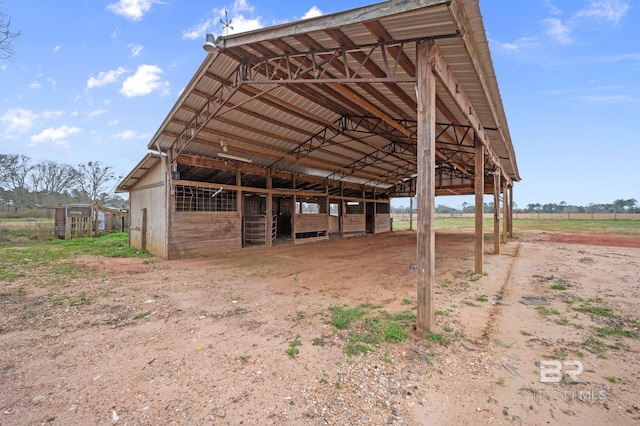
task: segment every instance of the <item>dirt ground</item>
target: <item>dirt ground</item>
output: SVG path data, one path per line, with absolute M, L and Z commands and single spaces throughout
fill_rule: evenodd
M 368 303 L 391 313 L 415 310 L 415 234 L 405 230 L 386 234 L 294 246 L 255 248 L 193 260 L 115 259 L 88 256 L 73 260 L 75 272 L 57 281 L 35 274 L 13 282 L 0 282 L 0 425 L 158 425 L 319 424 L 348 425 L 599 424 L 618 425 L 640 423 L 640 248 L 624 238 L 588 236 L 573 240 L 559 234 L 524 233 L 502 246 L 502 255 L 491 255 L 492 242 L 487 240 L 484 276 L 473 275 L 473 235 L 466 233 L 438 233 L 436 240 L 436 335 L 444 339 L 427 339 L 411 329 L 407 340 L 376 345 L 371 353 L 349 356 L 344 352 L 348 336 L 328 323 L 330 306 Z M 560 383 L 540 370 L 550 360 L 566 372 L 583 366 L 576 383 L 566 374 Z M 300 352 L 291 358 L 285 351 L 296 346 Z

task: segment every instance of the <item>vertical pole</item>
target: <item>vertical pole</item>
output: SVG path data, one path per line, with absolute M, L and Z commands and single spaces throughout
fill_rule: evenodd
M 272 246 L 273 242 L 272 240 L 273 226 L 273 195 L 271 191 L 268 191 L 266 201 L 265 236 L 266 242 L 266 246 Z M 271 169 L 268 169 L 266 180 L 266 186 L 268 190 L 272 190 L 272 184 Z
M 141 235 L 141 250 L 147 250 L 147 208 L 143 208 L 142 211 Z
M 513 204 L 514 206 L 513 199 L 513 182 L 509 187 L 509 237 L 513 239 Z
M 292 243 L 295 244 L 296 238 L 296 225 L 297 205 L 297 201 L 295 193 L 293 196 L 293 209 L 291 217 L 291 235 Z M 296 175 L 292 173 L 292 189 L 295 190 L 296 188 Z
M 500 172 L 501 171 L 497 170 L 494 173 L 494 238 L 494 254 L 500 254 L 500 183 L 501 179 Z
M 432 61 L 435 44 L 432 40 L 418 44 L 417 56 L 417 95 L 418 107 L 417 116 L 418 120 L 417 147 L 417 193 L 418 197 L 417 244 L 417 327 L 418 333 L 431 332 L 435 327 L 434 309 L 435 257 L 434 205 L 435 199 L 435 120 L 436 113 L 435 100 L 436 78 L 432 68 Z
M 484 145 L 476 136 L 475 141 L 475 173 L 474 177 L 475 193 L 475 274 L 483 274 L 484 254 L 484 197 Z
M 503 200 L 503 223 L 502 238 L 502 242 L 506 244 L 507 242 L 509 216 L 508 205 L 509 207 L 508 196 L 508 191 L 506 179 L 502 188 Z
M 413 197 L 410 197 L 410 208 L 409 215 L 410 223 L 409 230 L 412 231 L 413 229 Z

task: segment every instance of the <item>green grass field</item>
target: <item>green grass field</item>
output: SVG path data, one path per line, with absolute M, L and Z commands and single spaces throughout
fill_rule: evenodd
M 519 233 L 529 231 L 537 231 L 574 233 L 587 232 L 609 233 L 620 235 L 636 235 L 640 236 L 640 221 L 636 220 L 587 220 L 581 219 L 577 220 L 567 219 L 560 220 L 552 219 L 517 219 L 513 219 L 514 233 Z M 447 218 L 437 218 L 435 222 L 435 230 L 452 230 L 456 229 L 467 230 L 473 230 L 475 226 L 475 221 L 473 217 L 451 217 Z M 409 220 L 400 220 L 394 219 L 393 226 L 394 230 L 409 230 Z M 484 219 L 484 223 L 485 231 L 493 229 L 493 219 Z M 415 217 L 412 225 L 415 231 L 417 223 Z

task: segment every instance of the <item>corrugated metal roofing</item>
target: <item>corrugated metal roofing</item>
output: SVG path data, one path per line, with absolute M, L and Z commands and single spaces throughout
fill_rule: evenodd
M 501 159 L 503 170 L 513 181 L 520 178 L 477 0 L 395 0 L 348 11 L 216 39 L 216 52 L 208 54 L 193 78 L 148 145 L 149 149 L 165 152 L 191 154 L 215 158 L 223 151 L 250 159 L 254 165 L 288 171 L 389 186 L 415 175 L 416 88 L 414 81 L 417 42 L 434 39 L 451 72 L 470 101 L 480 122 L 490 139 L 491 150 Z M 470 123 L 439 82 L 437 87 L 438 109 L 436 120 L 442 133 L 435 146 L 443 153 L 456 148 L 452 146 L 464 131 L 443 130 L 447 123 L 455 122 L 461 128 Z M 462 146 L 455 165 L 473 173 L 473 152 Z M 266 61 L 281 68 L 269 71 L 275 78 L 267 79 L 264 65 Z M 305 67 L 310 69 L 291 82 L 289 75 Z M 327 61 L 336 51 L 340 60 Z M 386 69 L 393 74 L 384 81 Z M 436 162 L 447 162 L 444 154 Z M 385 41 L 384 53 L 378 44 Z M 177 143 L 182 134 L 185 143 Z

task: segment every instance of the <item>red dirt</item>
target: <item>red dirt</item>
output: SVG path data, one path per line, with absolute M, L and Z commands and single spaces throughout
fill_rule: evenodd
M 373 352 L 349 357 L 345 353 L 349 330 L 341 331 L 328 324 L 329 306 L 374 303 L 390 314 L 414 312 L 416 297 L 416 234 L 398 232 L 295 246 L 247 249 L 219 256 L 179 261 L 155 259 L 111 259 L 87 256 L 71 261 L 78 271 L 74 276 L 59 275 L 62 269 L 36 271 L 14 282 L 0 281 L 0 424 L 5 425 L 153 425 L 176 424 L 204 425 L 273 424 L 425 425 L 526 424 L 560 423 L 569 425 L 628 424 L 640 422 L 640 349 L 638 308 L 640 301 L 640 249 L 563 242 L 557 234 L 525 234 L 503 246 L 501 256 L 486 254 L 485 276 L 472 275 L 474 238 L 471 234 L 439 233 L 436 238 L 436 332 L 450 343 L 442 344 L 411 331 L 404 342 L 372 344 Z M 581 384 L 540 383 L 539 360 L 580 360 L 584 365 Z M 550 304 L 545 311 L 520 303 L 524 296 L 546 297 Z M 296 340 L 301 344 L 294 359 L 284 353 Z M 588 310 L 593 308 L 612 310 L 608 317 Z M 600 330 L 623 330 L 626 334 L 598 334 Z M 586 234 L 585 242 L 608 241 Z M 553 284 L 562 284 L 566 290 L 552 290 Z
M 590 245 L 635 248 L 640 248 L 640 236 L 631 236 L 611 234 L 591 233 L 566 233 L 544 232 L 545 233 L 527 234 L 524 238 L 528 241 L 537 241 L 561 243 L 572 244 Z

